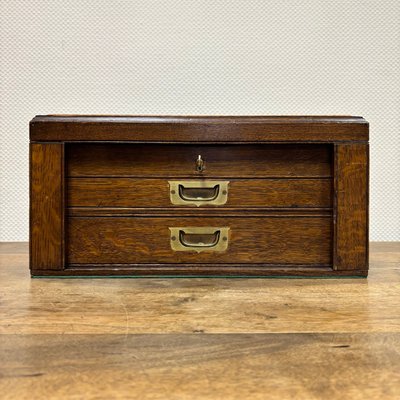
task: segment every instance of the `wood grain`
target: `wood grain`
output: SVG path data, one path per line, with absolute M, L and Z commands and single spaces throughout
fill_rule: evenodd
M 0 308 L 0 334 L 79 334 L 172 333 L 288 333 L 315 332 L 335 333 L 385 332 L 400 333 L 400 243 L 372 243 L 371 248 L 371 267 L 368 279 L 250 279 L 192 278 L 170 279 L 166 278 L 120 279 L 30 279 L 28 267 L 28 254 L 26 244 L 21 245 L 25 252 L 17 251 L 13 254 L 1 254 L 4 244 L 0 244 L 0 280 L 2 284 Z
M 368 140 L 368 124 L 362 117 L 338 116 L 273 116 L 233 117 L 155 116 L 98 116 L 56 115 L 54 116 L 37 116 L 30 122 L 30 140 L 35 141 L 60 141 L 120 141 L 171 142 L 194 142 L 209 141 L 213 142 L 250 141 L 260 142 L 267 141 L 315 141 L 332 142 L 337 141 Z
M 30 267 L 33 271 L 39 269 L 58 270 L 63 268 L 64 209 L 63 180 L 64 174 L 63 169 L 63 144 L 40 144 L 36 143 L 30 145 L 30 240 L 31 252 Z
M 368 274 L 368 270 L 351 270 L 337 271 L 328 266 L 277 264 L 253 264 L 249 263 L 235 264 L 231 263 L 227 264 L 218 263 L 198 264 L 191 263 L 171 264 L 152 264 L 70 264 L 67 268 L 62 271 L 54 270 L 38 270 L 31 276 L 34 278 L 44 278 L 48 277 L 55 278 L 105 278 L 107 277 L 118 278 L 200 278 L 205 277 L 210 278 L 258 278 L 262 279 L 267 278 L 319 278 L 323 279 L 328 278 L 366 278 Z
M 32 254 L 32 276 L 111 275 L 194 275 L 243 276 L 366 276 L 368 272 L 368 123 L 362 117 L 340 116 L 163 116 L 52 115 L 35 117 L 30 123 L 31 145 L 51 149 L 51 141 L 64 150 L 59 157 L 65 165 L 61 162 L 56 169 L 42 156 L 32 166 L 48 188 L 43 189 L 33 181 L 34 194 L 31 209 Z M 168 236 L 170 224 L 181 222 L 194 223 L 198 226 L 210 226 L 211 220 L 223 228 L 228 222 L 234 229 L 228 250 L 224 253 L 200 253 L 172 252 Z M 188 207 L 172 205 L 167 181 L 172 180 L 204 180 L 230 180 L 230 190 L 227 203 L 220 207 Z M 205 163 L 204 171 L 196 170 L 196 160 L 200 154 Z M 62 206 L 54 212 L 56 203 L 48 203 L 51 196 Z M 52 190 L 58 192 L 59 203 Z M 198 189 L 189 192 L 198 196 Z M 68 217 L 64 227 L 64 212 Z
M 266 217 L 252 218 L 230 217 L 175 218 L 171 217 L 141 217 L 131 218 L 121 217 L 89 218 L 69 217 L 68 222 L 68 264 L 108 264 L 165 263 L 234 263 L 293 264 L 328 265 L 332 263 L 331 254 L 331 223 L 329 218 L 317 217 Z M 228 251 L 219 253 L 213 252 L 176 252 L 171 249 L 169 227 L 230 227 Z M 238 269 L 238 274 L 245 274 L 245 268 Z
M 334 266 L 336 270 L 368 269 L 368 157 L 369 149 L 368 145 L 358 144 L 342 144 L 335 147 L 335 187 L 336 205 L 337 213 L 335 234 L 336 238 L 336 244 L 334 260 Z
M 219 206 L 208 206 L 206 201 L 201 207 L 223 209 L 234 207 L 241 209 L 274 207 L 279 208 L 322 207 L 328 208 L 332 206 L 331 194 L 332 190 L 332 181 L 327 179 L 229 179 L 228 198 L 226 204 Z M 171 204 L 170 189 L 167 179 L 114 178 L 68 178 L 67 183 L 67 207 L 95 207 L 99 208 L 110 207 L 169 207 L 178 208 L 178 206 Z M 193 209 L 197 206 L 188 206 Z
M 344 334 L 225 334 L 115 335 L 64 335 L 56 337 L 48 335 L 5 336 L 0 347 L 1 366 L 0 373 L 4 377 L 0 381 L 3 399 L 80 398 L 84 392 L 85 398 L 106 399 L 160 399 L 164 398 L 185 399 L 265 399 L 267 394 L 268 399 L 343 399 L 362 400 L 366 399 L 393 400 L 398 399 L 400 356 L 394 349 L 400 347 L 400 334 L 374 334 L 366 333 Z
M 248 145 L 244 144 L 240 146 L 234 145 L 151 145 L 121 144 L 109 143 L 107 144 L 69 144 L 66 149 L 67 169 L 68 176 L 109 176 L 160 177 L 204 178 L 214 177 L 218 178 L 291 177 L 332 177 L 332 147 L 328 145 Z M 195 163 L 199 154 L 205 161 L 205 170 L 201 174 L 195 170 Z
M 139 398 L 148 400 L 166 398 L 201 399 L 212 398 L 235 399 L 267 399 L 398 400 L 400 363 L 398 349 L 400 345 L 400 243 L 371 243 L 371 267 L 368 280 L 352 279 L 309 280 L 263 279 L 30 279 L 28 268 L 28 244 L 0 243 L 0 279 L 2 283 L 0 309 L 0 398 L 5 399 L 82 398 L 111 399 Z

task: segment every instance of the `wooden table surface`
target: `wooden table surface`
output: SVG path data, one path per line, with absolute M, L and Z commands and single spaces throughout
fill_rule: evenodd
M 371 243 L 370 274 L 368 279 L 76 279 L 29 279 L 27 243 L 1 243 L 0 248 L 0 399 L 252 399 L 363 399 L 400 399 L 400 243 Z

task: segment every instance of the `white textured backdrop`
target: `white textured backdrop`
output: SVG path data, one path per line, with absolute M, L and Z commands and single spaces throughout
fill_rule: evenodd
M 371 240 L 400 240 L 400 134 L 400 74 L 399 0 L 174 0 L 163 1 L 145 0 L 75 0 L 0 0 L 1 79 L 0 126 L 1 141 L 0 202 L 0 241 L 28 240 L 28 122 L 36 114 L 58 113 L 159 114 L 341 114 L 363 115 L 371 124 Z

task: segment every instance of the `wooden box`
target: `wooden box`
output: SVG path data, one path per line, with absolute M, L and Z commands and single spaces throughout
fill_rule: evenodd
M 334 116 L 250 117 L 74 116 L 52 115 L 35 117 L 30 124 L 30 268 L 33 276 L 313 276 L 368 276 L 368 123 L 361 117 Z

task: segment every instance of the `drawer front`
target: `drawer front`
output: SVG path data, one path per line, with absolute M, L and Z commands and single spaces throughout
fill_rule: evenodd
M 315 265 L 331 266 L 332 229 L 330 217 L 206 217 L 202 218 L 190 217 L 72 217 L 68 218 L 67 258 L 68 264 L 128 264 L 165 263 L 207 263 L 212 264 L 227 263 Z
M 69 178 L 67 184 L 67 204 L 71 207 L 152 207 L 156 208 L 169 207 L 233 207 L 237 208 L 262 207 L 286 208 L 295 207 L 331 207 L 331 179 L 241 179 L 219 180 L 199 180 L 179 181 L 163 179 L 113 178 Z
M 163 177 L 188 178 L 209 177 L 224 178 L 289 177 L 331 177 L 332 173 L 331 162 L 331 147 L 327 145 L 230 145 L 170 145 L 106 144 L 68 144 L 66 150 L 66 157 L 67 175 L 72 177 L 99 176 Z M 199 163 L 197 162 L 199 154 L 204 163 L 202 172 L 198 171 Z

